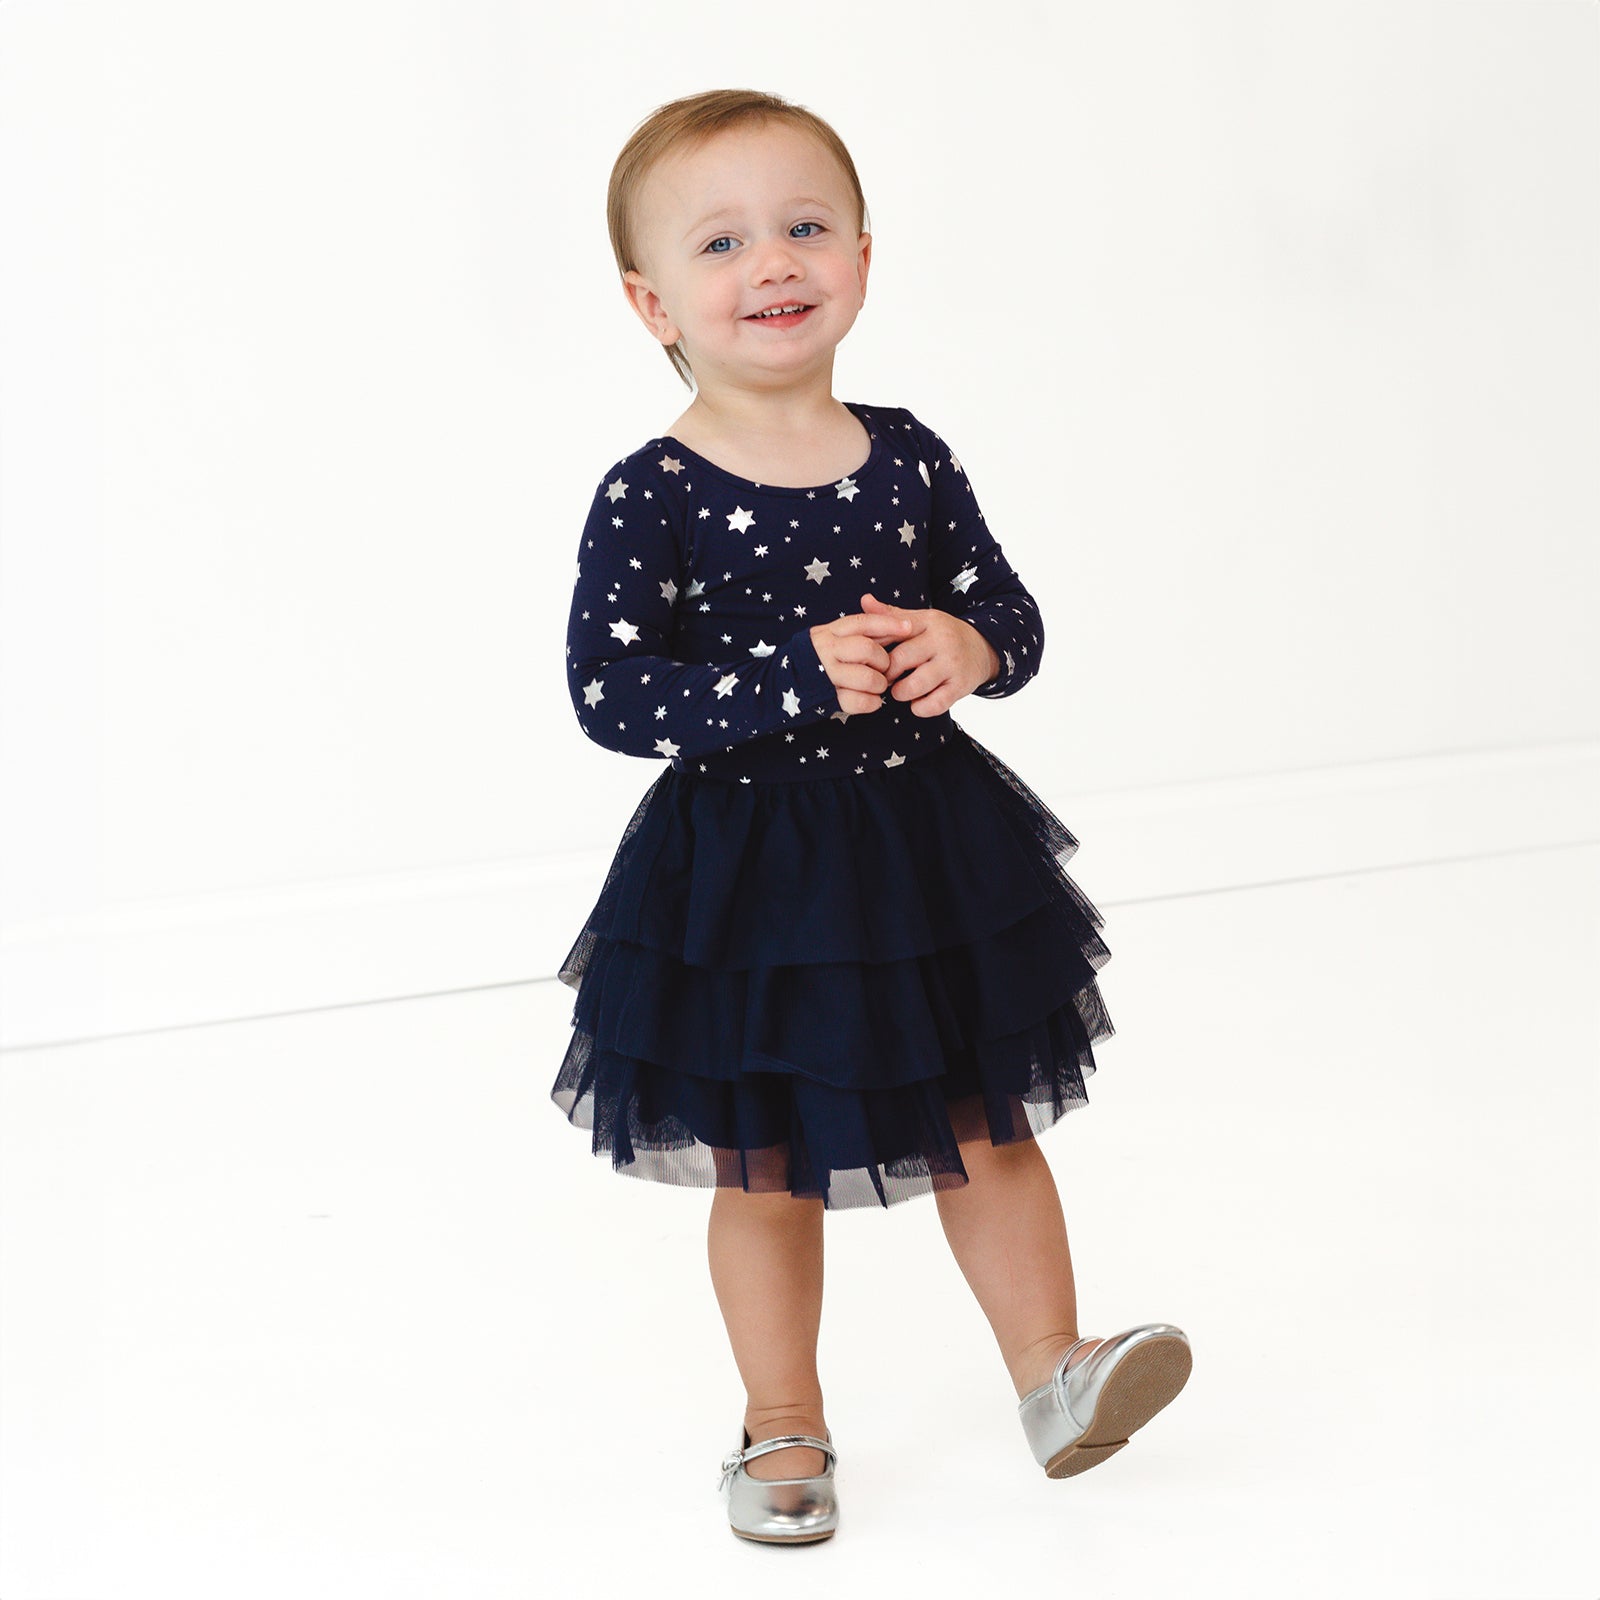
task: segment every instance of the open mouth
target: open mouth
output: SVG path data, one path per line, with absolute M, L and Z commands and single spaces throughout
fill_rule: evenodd
M 777 310 L 753 314 L 744 319 L 755 323 L 777 327 L 797 326 L 815 307 L 811 305 L 796 302 Z

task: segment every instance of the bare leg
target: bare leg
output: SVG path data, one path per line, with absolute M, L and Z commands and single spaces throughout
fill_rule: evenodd
M 1063 1212 L 1053 1175 L 1034 1138 L 994 1147 L 986 1137 L 960 1146 L 970 1181 L 964 1186 L 934 1191 L 941 1223 L 955 1258 L 994 1332 L 1019 1398 L 1049 1379 L 1056 1360 L 1078 1336 L 1075 1284 Z M 1073 1359 L 1074 1366 L 1094 1348 L 1086 1344 Z
M 788 1432 L 827 1437 L 816 1357 L 823 1289 L 823 1205 L 820 1198 L 798 1198 L 786 1192 L 756 1194 L 723 1185 L 713 1195 L 708 1228 L 708 1255 L 712 1279 L 747 1398 L 744 1422 L 753 1444 Z M 772 1451 L 750 1462 L 747 1471 L 756 1478 L 816 1476 L 826 1470 L 826 1457 L 816 1448 L 796 1446 Z

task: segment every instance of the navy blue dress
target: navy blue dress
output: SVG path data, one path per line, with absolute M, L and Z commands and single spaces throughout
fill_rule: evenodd
M 959 1143 L 1030 1138 L 1085 1102 L 1095 1043 L 1114 1032 L 1094 976 L 1109 958 L 1100 915 L 1063 869 L 1078 841 L 1013 770 L 945 714 L 922 718 L 887 694 L 872 713 L 845 714 L 809 635 L 813 626 L 859 612 L 863 591 L 906 609 L 936 607 L 968 621 L 996 648 L 1001 669 L 976 695 L 1014 695 L 1039 672 L 1044 638 L 1038 607 L 987 528 L 965 472 L 939 436 L 904 409 L 848 403 L 871 435 L 868 461 L 839 482 L 807 488 L 764 486 L 722 470 L 671 438 L 659 437 L 614 464 L 598 487 L 580 544 L 566 648 L 568 688 L 582 731 L 609 750 L 667 762 L 626 826 L 596 903 L 559 971 L 576 995 L 572 1037 L 550 1097 L 619 1172 L 668 1183 L 820 1196 L 829 1208 L 888 1204 L 968 1181 Z

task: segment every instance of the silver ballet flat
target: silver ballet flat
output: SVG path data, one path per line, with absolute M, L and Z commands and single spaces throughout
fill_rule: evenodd
M 1174 1325 L 1160 1323 L 1135 1326 L 1104 1340 L 1080 1361 L 1068 1365 L 1075 1351 L 1094 1340 L 1089 1335 L 1078 1339 L 1059 1358 L 1049 1381 L 1025 1395 L 1017 1407 L 1033 1455 L 1051 1478 L 1071 1477 L 1100 1463 L 1127 1445 L 1130 1436 L 1180 1393 L 1192 1368 L 1192 1355 L 1186 1334 Z
M 838 1527 L 839 1511 L 834 1478 L 837 1453 L 831 1441 L 831 1429 L 826 1439 L 800 1434 L 781 1435 L 751 1446 L 747 1429 L 742 1429 L 742 1445 L 723 1459 L 719 1491 L 726 1493 L 731 1531 L 744 1538 L 761 1542 L 784 1543 L 814 1542 L 830 1537 Z M 764 1453 L 799 1444 L 824 1451 L 827 1466 L 822 1474 L 810 1477 L 767 1479 L 750 1476 L 744 1463 Z

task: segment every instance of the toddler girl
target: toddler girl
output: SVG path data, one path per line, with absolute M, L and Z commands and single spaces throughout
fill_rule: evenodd
M 1110 1457 L 1182 1388 L 1191 1366 L 1187 1336 L 1166 1322 L 1080 1339 L 1071 1258 L 1057 1189 L 1034 1136 L 1085 1102 L 1093 1043 L 1113 1033 L 1094 975 L 1109 958 L 1098 912 L 1063 870 L 1078 842 L 1020 777 L 951 718 L 957 700 L 1015 695 L 1038 673 L 1045 639 L 1037 605 L 986 526 L 966 473 L 943 439 L 908 409 L 834 398 L 833 355 L 864 305 L 871 253 L 863 189 L 837 132 L 810 111 L 769 94 L 729 89 L 663 105 L 634 130 L 612 170 L 607 217 L 626 298 L 694 396 L 670 428 L 612 464 L 597 487 L 579 547 L 566 650 L 568 689 L 583 733 L 612 751 L 667 762 L 628 822 L 595 905 L 559 973 L 576 992 L 572 1037 L 551 1098 L 623 1174 L 710 1188 L 709 1270 L 747 1397 L 739 1444 L 721 1464 L 730 1527 L 744 1538 L 788 1543 L 828 1538 L 838 1525 L 834 1448 L 815 1362 L 823 1281 L 823 1209 L 892 1204 L 931 1191 L 951 1250 L 994 1331 L 1033 1456 L 1051 1478 L 1072 1476 Z

